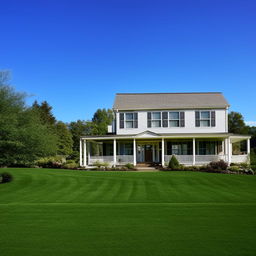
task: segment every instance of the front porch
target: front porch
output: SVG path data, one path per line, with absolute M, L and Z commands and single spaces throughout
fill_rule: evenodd
M 232 136 L 216 137 L 211 137 L 207 138 L 203 137 L 183 138 L 168 137 L 144 138 L 137 137 L 129 138 L 126 137 L 122 138 L 116 136 L 100 138 L 101 137 L 82 138 L 80 141 L 80 166 L 86 167 L 95 165 L 95 162 L 107 162 L 111 166 L 124 165 L 128 163 L 132 163 L 135 166 L 142 163 L 151 164 L 158 164 L 163 166 L 167 165 L 172 155 L 175 155 L 181 164 L 186 165 L 205 165 L 212 161 L 225 160 L 228 164 L 235 163 L 249 162 L 250 146 L 250 137 L 246 136 Z M 245 142 L 245 146 L 239 148 L 237 145 L 243 141 Z

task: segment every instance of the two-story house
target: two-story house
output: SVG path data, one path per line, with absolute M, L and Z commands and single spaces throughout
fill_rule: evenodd
M 121 165 L 132 162 L 135 166 L 139 163 L 157 163 L 163 166 L 167 164 L 172 155 L 175 155 L 181 164 L 188 165 L 201 165 L 222 159 L 229 163 L 247 162 L 249 158 L 250 148 L 250 136 L 236 135 L 228 133 L 228 112 L 229 104 L 221 93 L 124 93 L 116 94 L 113 110 L 114 114 L 114 119 L 113 123 L 109 128 L 109 134 L 104 136 L 83 136 L 80 140 L 80 166 L 93 165 L 96 161 L 107 162 L 112 166 Z M 236 154 L 233 154 L 232 145 L 244 140 L 246 147 L 242 150 L 238 150 L 236 145 Z

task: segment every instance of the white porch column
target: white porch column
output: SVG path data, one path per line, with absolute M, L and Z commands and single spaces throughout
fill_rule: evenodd
M 227 139 L 228 143 L 228 165 L 232 164 L 231 163 L 232 153 L 232 144 L 230 138 Z
M 113 164 L 115 168 L 116 165 L 116 139 L 114 139 L 113 142 Z
M 80 159 L 79 157 L 80 162 L 80 166 L 82 166 L 83 162 L 82 157 L 82 141 L 80 138 L 80 152 L 79 150 L 80 154 Z
M 224 141 L 224 149 L 225 161 L 228 162 L 228 141 L 227 137 Z
M 83 153 L 84 154 L 83 157 L 83 166 L 86 167 L 87 165 L 87 161 L 86 152 L 87 154 L 86 149 L 87 151 L 86 144 L 86 140 L 84 140 L 83 145 L 84 148 Z
M 133 142 L 133 164 L 135 167 L 137 163 L 136 156 L 137 151 L 136 148 L 136 140 L 134 137 Z
M 247 142 L 247 155 L 251 154 L 250 153 L 250 139 L 248 137 Z
M 165 153 L 165 149 L 164 145 L 165 147 L 164 142 L 164 138 L 162 138 L 162 167 L 166 166 L 165 165 L 165 158 L 164 160 Z
M 195 138 L 193 138 L 193 160 L 192 165 L 194 166 L 196 163 L 196 147 Z
M 91 148 L 91 144 L 88 140 L 88 164 L 89 166 L 91 161 L 90 160 Z

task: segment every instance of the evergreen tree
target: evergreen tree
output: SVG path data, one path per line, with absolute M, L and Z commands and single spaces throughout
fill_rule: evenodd
M 72 149 L 73 143 L 72 135 L 66 124 L 60 121 L 56 123 L 56 130 L 58 138 L 58 142 L 57 144 L 58 148 L 57 153 L 60 155 L 69 155 L 72 153 Z

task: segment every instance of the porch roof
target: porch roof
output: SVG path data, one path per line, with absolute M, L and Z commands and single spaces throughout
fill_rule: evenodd
M 251 138 L 251 136 L 249 135 L 237 135 L 230 133 L 171 133 L 173 134 L 167 133 L 160 133 L 162 134 L 152 132 L 150 131 L 146 131 L 138 134 L 120 135 L 109 135 L 89 136 L 81 136 L 81 139 L 86 140 L 100 140 L 121 139 L 160 139 L 165 138 L 163 139 L 173 138 L 177 139 L 190 138 L 230 138 L 232 142 L 236 142 L 247 139 Z

